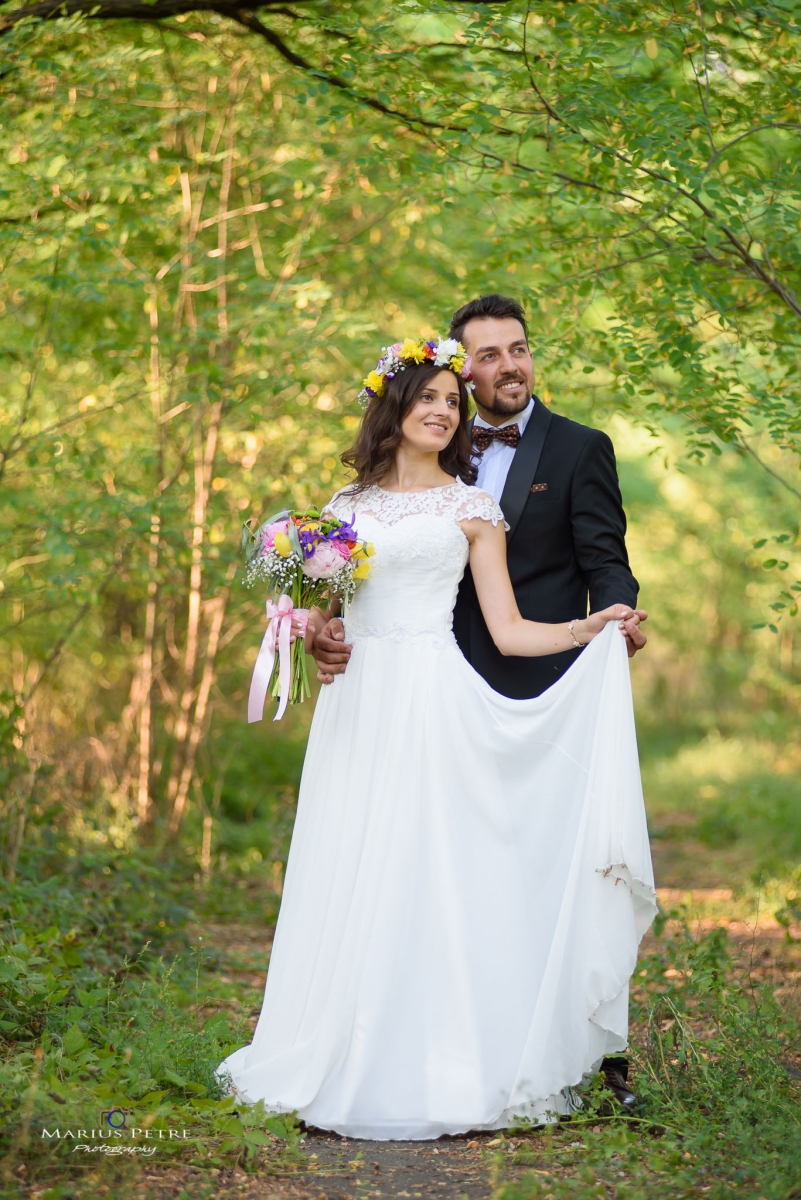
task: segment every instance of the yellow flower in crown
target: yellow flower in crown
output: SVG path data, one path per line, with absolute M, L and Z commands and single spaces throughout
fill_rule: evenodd
M 460 374 L 464 367 L 466 359 L 466 354 L 462 353 L 457 353 L 450 358 L 450 366 L 455 372 Z
M 398 355 L 400 359 L 409 359 L 417 363 L 425 362 L 427 357 L 424 343 L 407 338 L 403 342 Z
M 380 397 L 383 393 L 385 384 L 384 377 L 373 369 L 368 375 L 363 382 L 363 386 L 377 397 Z

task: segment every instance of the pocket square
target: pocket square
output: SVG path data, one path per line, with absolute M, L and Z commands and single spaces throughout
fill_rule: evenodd
M 548 490 L 548 483 L 536 483 L 531 486 L 530 490 L 532 493 L 543 492 Z

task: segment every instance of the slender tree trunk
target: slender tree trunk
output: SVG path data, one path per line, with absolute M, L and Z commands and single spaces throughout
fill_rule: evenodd
M 148 571 L 149 575 L 139 693 L 140 712 L 139 721 L 138 772 L 136 810 L 139 824 L 144 825 L 150 817 L 150 784 L 152 749 L 152 690 L 158 592 L 157 576 L 160 534 L 160 514 L 154 511 L 151 521 Z M 154 427 L 159 446 L 158 473 L 159 482 L 163 475 L 162 435 L 160 426 L 161 410 L 161 368 L 160 363 L 157 292 L 154 285 L 149 291 L 149 306 L 151 330 L 151 342 L 149 379 Z
M 215 665 L 222 626 L 230 590 L 230 582 L 213 602 L 213 613 L 210 627 L 203 672 L 194 711 L 185 760 L 178 785 L 170 825 L 170 832 L 175 833 L 180 825 L 194 771 L 197 751 L 205 723 L 211 689 L 216 676 Z
M 148 564 L 150 577 L 148 587 L 139 692 L 140 713 L 139 722 L 139 762 L 136 809 L 139 825 L 146 824 L 150 814 L 150 781 L 152 734 L 152 699 L 153 667 L 158 587 L 156 579 L 158 560 L 160 521 L 158 514 L 154 514 L 152 518 Z
M 184 750 L 189 732 L 189 715 L 195 695 L 194 684 L 198 653 L 203 575 L 203 556 L 206 514 L 223 408 L 223 396 L 219 393 L 210 410 L 205 442 L 198 424 L 195 448 L 195 488 L 193 514 L 192 551 L 186 637 L 183 670 L 184 681 L 175 733 L 175 743 L 167 795 L 173 803 L 171 830 L 176 829 L 181 820 L 191 778 L 191 769 L 187 779 L 187 766 L 194 756 L 191 746 Z M 228 324 L 225 273 L 228 245 L 227 222 L 221 219 L 218 224 L 218 312 L 219 352 L 224 356 L 227 349 Z M 218 214 L 225 214 L 229 202 L 235 150 L 235 125 L 229 112 L 225 155 L 218 201 Z

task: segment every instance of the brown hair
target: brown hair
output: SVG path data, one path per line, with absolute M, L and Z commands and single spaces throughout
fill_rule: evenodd
M 513 318 L 521 324 L 527 341 L 528 337 L 527 324 L 523 308 L 516 300 L 497 294 L 488 294 L 472 300 L 460 308 L 452 317 L 449 337 L 463 342 L 465 327 L 471 320 L 493 318 Z
M 402 438 L 401 424 L 414 405 L 421 390 L 430 379 L 447 368 L 427 362 L 409 367 L 386 381 L 385 391 L 379 399 L 371 399 L 353 446 L 340 456 L 343 464 L 356 472 L 356 478 L 347 492 L 357 494 L 384 478 L 393 464 L 396 450 Z M 469 417 L 468 392 L 464 380 L 454 372 L 459 392 L 459 424 L 449 444 L 439 452 L 438 459 L 442 471 L 469 484 L 475 483 L 477 471 L 471 460 L 472 448 L 467 426 Z

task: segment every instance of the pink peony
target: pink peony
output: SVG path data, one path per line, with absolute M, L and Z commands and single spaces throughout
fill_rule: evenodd
M 261 531 L 260 537 L 262 546 L 264 550 L 272 549 L 276 533 L 288 533 L 288 521 L 284 520 L 265 525 Z
M 304 562 L 303 573 L 311 579 L 329 579 L 343 566 L 343 557 L 337 548 L 330 542 L 323 541 L 318 544 L 313 555 Z

